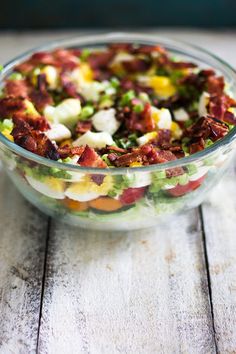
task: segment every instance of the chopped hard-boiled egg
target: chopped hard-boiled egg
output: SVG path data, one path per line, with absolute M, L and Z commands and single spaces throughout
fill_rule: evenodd
M 182 134 L 183 133 L 181 128 L 179 127 L 178 123 L 174 122 L 172 122 L 171 127 L 172 134 L 175 139 L 177 139 L 181 138 Z
M 129 167 L 141 167 L 142 165 L 142 163 L 140 162 L 134 162 L 132 163 L 131 163 Z
M 12 119 L 5 119 L 2 121 L 0 121 L 0 132 L 9 140 L 13 142 L 14 140 L 12 135 L 11 134 L 13 128 L 13 124 Z
M 25 176 L 28 182 L 35 190 L 48 197 L 56 199 L 64 199 L 65 195 L 64 197 L 65 184 L 64 182 L 56 178 L 52 177 L 45 177 L 43 181 L 41 181 L 30 176 L 25 175 L 27 176 Z
M 76 85 L 78 92 L 82 94 L 82 95 L 86 100 L 91 101 L 97 102 L 99 99 L 100 94 L 103 90 L 104 92 L 104 87 L 103 83 L 96 81 L 93 80 L 93 73 L 89 65 L 85 63 L 81 63 L 81 65 L 77 68 L 72 71 L 69 76 L 70 80 Z
M 164 108 L 159 109 L 153 106 L 152 105 L 151 111 L 152 117 L 156 123 L 157 127 L 160 129 L 171 129 L 172 119 L 170 111 L 168 109 Z
M 79 91 L 86 100 L 96 102 L 99 100 L 101 92 L 104 91 L 104 86 L 102 83 L 95 81 L 88 83 L 87 82 L 81 85 L 79 89 Z
M 93 182 L 89 176 L 84 177 L 84 178 L 81 182 L 70 184 L 72 185 L 66 189 L 65 195 L 69 198 L 74 200 L 84 202 L 82 201 L 87 201 L 95 199 L 101 196 L 107 195 L 107 194 L 113 187 L 113 180 L 111 176 L 107 175 L 108 176 L 105 176 L 102 184 L 98 185 L 94 182 Z
M 70 139 L 71 137 L 71 132 L 65 125 L 61 124 L 51 124 L 51 128 L 47 131 L 45 133 L 49 139 L 54 141 L 59 142 L 65 139 Z
M 169 77 L 164 76 L 160 76 L 154 75 L 155 76 L 147 77 L 140 77 L 140 81 L 147 84 L 149 86 L 153 88 L 158 97 L 165 99 L 175 94 L 176 93 L 176 89 L 172 83 Z
M 107 132 L 103 132 L 97 133 L 89 131 L 88 131 L 73 142 L 73 146 L 78 146 L 87 145 L 92 148 L 96 148 L 100 149 L 106 146 L 107 145 L 112 145 L 115 143 L 114 142 L 111 135 Z
M 152 181 L 151 174 L 147 172 L 142 172 L 137 173 L 134 173 L 133 176 L 133 181 L 129 186 L 129 187 L 134 188 L 139 188 L 143 187 L 148 186 L 150 185 Z
M 209 93 L 205 92 L 203 92 L 200 97 L 198 105 L 198 113 L 200 117 L 204 116 L 208 113 L 207 111 L 207 107 L 209 103 L 210 96 Z
M 81 107 L 80 100 L 75 98 L 70 98 L 63 100 L 57 107 L 51 106 L 49 106 L 49 105 L 45 107 L 44 112 L 45 117 L 51 122 L 54 123 L 60 123 L 65 125 L 70 128 L 71 127 L 76 123 L 78 119 L 78 115 L 79 115 L 81 111 Z
M 114 72 L 118 74 L 118 75 L 123 73 L 124 72 L 124 68 L 123 67 L 122 62 L 132 61 L 134 58 L 135 57 L 131 54 L 124 52 L 120 52 L 116 54 L 116 55 L 113 59 L 110 65 L 110 67 Z
M 65 172 L 71 176 L 68 178 L 63 178 L 64 181 L 73 182 L 79 182 L 83 180 L 85 176 L 85 174 L 80 172 L 77 172 L 69 170 Z M 78 162 L 79 158 L 79 156 L 77 155 L 75 155 L 66 162 L 73 165 L 75 165 L 79 166 Z
M 156 138 L 158 133 L 155 131 L 147 133 L 142 136 L 138 138 L 137 139 L 138 145 L 141 145 L 139 146 L 143 145 Z
M 73 70 L 69 75 L 69 76 L 72 81 L 77 87 L 79 89 L 83 84 L 91 82 L 93 79 L 93 73 L 90 67 L 87 63 L 81 63 L 79 67 Z
M 45 74 L 46 76 L 46 80 L 49 87 L 49 88 L 53 90 L 57 88 L 58 86 L 59 80 L 59 76 L 58 71 L 54 66 L 50 65 L 46 65 L 42 70 L 41 68 L 41 73 Z
M 189 119 L 189 115 L 187 111 L 183 108 L 179 108 L 179 109 L 173 111 L 174 115 L 176 121 L 184 122 L 188 120 Z
M 197 172 L 189 176 L 189 180 L 192 181 L 198 180 L 199 179 L 207 174 L 210 168 L 209 166 L 201 166 L 200 168 L 199 166 Z
M 26 114 L 28 114 L 32 117 L 35 117 L 36 118 L 40 116 L 39 112 L 36 109 L 32 102 L 26 99 L 25 98 L 24 102 L 26 109 Z
M 112 108 L 105 110 L 101 110 L 92 116 L 92 123 L 96 130 L 99 131 L 106 132 L 112 135 L 117 131 L 120 125 L 120 121 L 119 123 L 115 116 L 116 114 L 116 110 L 113 108 Z
M 4 129 L 1 133 L 9 140 L 13 142 L 14 140 L 12 134 L 11 136 L 11 131 L 8 129 Z

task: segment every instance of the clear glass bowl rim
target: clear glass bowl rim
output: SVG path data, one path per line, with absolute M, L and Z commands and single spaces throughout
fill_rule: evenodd
M 174 50 L 191 59 L 195 59 L 204 63 L 204 58 L 214 62 L 221 71 L 225 72 L 231 77 L 231 81 L 236 85 L 236 71 L 226 62 L 210 52 L 202 48 L 184 41 L 178 40 L 156 35 L 130 32 L 108 32 L 105 33 L 82 35 L 64 39 L 52 41 L 45 45 L 39 46 L 27 51 L 5 64 L 0 74 L 0 87 L 3 85 L 5 77 L 11 72 L 14 67 L 28 58 L 34 53 L 39 51 L 50 50 L 62 47 L 93 47 L 99 44 L 104 45 L 111 43 L 134 42 L 141 44 L 152 45 L 160 44 L 170 50 Z M 78 166 L 67 163 L 62 163 L 45 158 L 28 151 L 7 139 L 4 135 L 0 133 L 0 142 L 12 152 L 33 162 L 50 167 L 77 172 L 100 174 L 121 174 L 131 172 L 153 172 L 187 165 L 201 160 L 208 157 L 222 148 L 229 145 L 232 141 L 236 139 L 236 125 L 224 138 L 201 151 L 189 156 L 164 163 L 138 167 L 114 168 L 104 168 L 86 167 Z M 214 70 L 217 67 L 212 66 Z

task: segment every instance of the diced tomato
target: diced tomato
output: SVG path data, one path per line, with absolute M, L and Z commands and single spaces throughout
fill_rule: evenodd
M 182 196 L 190 192 L 191 192 L 199 187 L 203 182 L 205 178 L 205 175 L 200 178 L 194 181 L 191 181 L 184 185 L 180 185 L 180 184 L 177 185 L 173 188 L 168 190 L 168 192 L 171 196 L 176 197 Z
M 127 205 L 135 203 L 135 202 L 143 197 L 146 190 L 146 187 L 142 187 L 138 188 L 129 188 L 123 191 L 123 192 L 119 199 L 123 205 Z

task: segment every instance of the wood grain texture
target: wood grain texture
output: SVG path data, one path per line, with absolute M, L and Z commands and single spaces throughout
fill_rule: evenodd
M 8 178 L 0 171 L 0 247 L 0 353 L 5 354 L 11 353 L 15 354 L 22 353 L 22 354 L 34 352 L 36 347 L 42 284 L 44 252 L 45 252 L 45 241 L 47 226 L 47 218 L 42 216 L 37 210 L 24 201 L 17 191 L 10 183 Z
M 204 266 L 203 252 L 197 211 L 193 211 L 172 220 L 171 224 L 144 231 L 128 233 L 87 232 L 73 228 L 69 228 L 59 223 L 53 223 L 49 248 L 46 277 L 39 342 L 39 353 L 149 353 L 188 353 L 214 353 L 214 343 L 206 277 Z
M 203 208 L 203 216 L 210 277 L 212 303 L 214 315 L 214 324 L 216 335 L 217 346 L 220 353 L 236 353 L 236 225 L 235 221 L 236 211 L 236 194 L 235 171 L 232 169 L 231 173 L 226 176 L 224 180 L 211 195 L 208 202 L 204 203 Z

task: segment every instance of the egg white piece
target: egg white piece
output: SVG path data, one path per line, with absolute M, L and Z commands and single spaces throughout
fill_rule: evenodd
M 147 143 L 151 140 L 156 138 L 157 136 L 157 132 L 149 132 L 138 138 L 137 137 L 137 142 L 139 146 L 141 146 Z
M 51 128 L 47 131 L 46 130 L 45 134 L 50 140 L 58 142 L 62 141 L 62 140 L 71 138 L 71 132 L 65 125 L 58 123 L 60 124 L 51 124 Z
M 41 181 L 38 180 L 30 176 L 25 175 L 25 177 L 30 185 L 37 191 L 42 194 L 48 197 L 56 199 L 64 199 L 65 196 L 64 191 L 64 184 L 62 181 L 55 179 L 57 178 L 50 177 L 47 179 L 45 179 L 45 182 Z
M 147 143 L 148 143 L 148 137 L 144 135 L 142 136 L 138 138 L 137 137 L 137 142 L 139 146 L 141 146 Z
M 80 86 L 79 91 L 86 100 L 96 102 L 99 100 L 100 94 L 103 90 L 104 92 L 104 86 L 103 84 L 99 82 L 94 81 L 92 82 L 85 82 Z
M 96 130 L 99 131 L 106 132 L 112 135 L 119 129 L 120 124 L 116 118 L 115 116 L 116 112 L 117 111 L 113 108 L 112 108 L 105 110 L 101 110 L 92 116 L 92 123 Z
M 156 122 L 158 128 L 161 129 L 171 129 L 172 119 L 170 111 L 168 109 L 164 108 L 159 109 L 153 106 L 151 108 L 151 113 L 153 117 Z
M 76 140 L 73 142 L 73 146 L 80 146 L 87 145 L 92 148 L 96 148 L 100 149 L 106 146 L 107 145 L 112 145 L 115 143 L 114 142 L 111 135 L 107 132 L 103 132 L 97 133 L 89 131 L 88 131 Z
M 81 111 L 81 108 L 80 99 L 69 98 L 64 100 L 56 107 L 47 105 L 44 110 L 44 116 L 51 122 L 56 124 L 60 123 L 65 125 L 68 127 L 70 127 L 77 122 L 78 118 L 78 114 L 79 115 Z
M 64 179 L 63 179 L 64 181 L 73 182 L 79 182 L 84 179 L 84 178 L 86 175 L 84 173 L 71 171 L 66 171 L 71 177 L 72 178 Z M 78 155 L 74 155 L 71 159 L 70 164 L 79 166 L 78 162 L 79 158 L 79 156 Z
M 181 108 L 180 108 L 176 110 L 174 110 L 174 113 L 173 111 L 176 121 L 184 122 L 188 120 L 189 119 L 189 115 L 187 111 L 185 109 Z
M 209 102 L 210 97 L 209 93 L 205 92 L 203 92 L 200 97 L 198 105 L 198 113 L 200 117 L 207 115 L 208 111 L 207 113 L 207 106 Z
M 141 172 L 139 173 L 134 173 L 134 179 L 130 186 L 132 188 L 139 188 L 143 187 L 148 186 L 150 185 L 152 181 L 151 174 L 146 172 L 142 173 Z
M 209 166 L 203 166 L 199 167 L 197 172 L 194 174 L 190 176 L 189 177 L 189 181 L 195 181 L 207 174 L 207 173 L 209 170 Z
M 134 58 L 135 57 L 131 54 L 124 52 L 119 52 L 119 54 L 118 52 L 112 61 L 110 65 L 111 66 L 118 64 L 124 61 L 132 61 Z
M 176 187 L 176 185 L 167 184 L 161 188 L 164 190 L 168 190 Z
M 95 192 L 93 192 L 81 193 L 77 192 L 77 193 L 70 187 L 65 191 L 65 195 L 69 198 L 76 201 L 83 202 L 90 201 L 99 197 L 101 195 Z
M 57 69 L 54 66 L 50 65 L 46 65 L 41 71 L 42 74 L 43 72 L 46 76 L 46 80 L 48 84 L 50 89 L 56 89 L 58 84 L 59 76 Z

